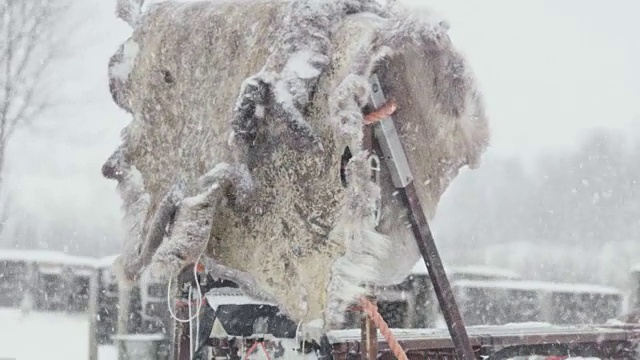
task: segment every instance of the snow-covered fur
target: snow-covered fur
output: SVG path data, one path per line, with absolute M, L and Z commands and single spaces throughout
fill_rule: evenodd
M 240 1 L 161 2 L 141 12 L 141 1 L 121 1 L 120 9 L 133 9 L 122 17 L 134 26 L 134 33 L 109 61 L 110 87 L 115 102 L 134 116 L 124 133 L 122 145 L 102 169 L 106 176 L 118 180 L 130 231 L 120 261 L 124 276 L 134 280 L 145 269 L 157 276 L 171 276 L 205 250 L 208 268 L 218 275 L 239 282 L 247 294 L 277 303 L 296 321 L 324 320 L 325 329 L 339 326 L 347 306 L 365 292 L 365 284 L 392 284 L 403 280 L 420 256 L 409 226 L 409 217 L 383 165 L 377 182 L 372 182 L 371 154 L 363 147 L 363 109 L 369 98 L 368 77 L 376 71 L 387 95 L 397 101 L 396 126 L 411 165 L 418 195 L 431 219 L 440 197 L 463 165 L 476 167 L 489 139 L 488 125 L 474 79 L 462 56 L 451 47 L 446 24 L 428 13 L 405 8 L 394 1 L 354 0 L 306 0 L 280 1 L 246 0 Z M 353 155 L 346 167 L 346 187 L 341 180 L 341 161 L 347 147 Z
M 122 255 L 116 261 L 115 271 L 119 280 L 135 280 L 138 275 L 139 269 L 137 265 L 139 261 L 138 255 L 143 247 L 145 218 L 151 204 L 151 199 L 144 187 L 143 177 L 139 170 L 125 161 L 124 144 L 119 147 L 103 165 L 102 169 L 102 173 L 106 178 L 118 180 L 118 191 L 123 201 L 124 219 L 126 239 L 124 239 Z

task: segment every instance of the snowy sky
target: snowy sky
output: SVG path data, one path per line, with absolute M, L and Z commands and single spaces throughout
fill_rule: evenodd
M 621 127 L 640 115 L 640 42 L 637 37 L 640 27 L 637 16 L 640 12 L 640 2 L 632 0 L 611 2 L 587 0 L 495 0 L 479 1 L 457 0 L 424 0 L 450 20 L 452 40 L 467 56 L 481 82 L 492 123 L 494 141 L 491 152 L 528 155 L 539 151 L 572 144 L 585 128 L 593 126 Z
M 640 69 L 640 43 L 633 34 L 640 34 L 640 23 L 636 18 L 640 10 L 640 2 L 634 0 L 616 1 L 614 6 L 602 1 L 570 0 L 487 0 L 482 2 L 465 0 L 403 0 L 415 4 L 432 6 L 450 21 L 452 38 L 474 67 L 485 94 L 493 131 L 493 144 L 487 156 L 502 154 L 527 156 L 540 151 L 572 144 L 583 129 L 596 125 L 621 127 L 640 115 Z M 118 236 L 119 200 L 115 193 L 115 183 L 100 177 L 100 166 L 119 142 L 119 132 L 129 118 L 111 102 L 107 85 L 107 61 L 119 44 L 127 38 L 130 29 L 114 16 L 115 0 L 86 0 L 76 3 L 75 15 L 85 20 L 74 42 L 74 49 L 52 74 L 56 79 L 56 94 L 66 102 L 39 122 L 37 130 L 16 138 L 10 149 L 7 181 L 18 211 L 40 219 L 42 228 L 61 221 L 111 239 Z

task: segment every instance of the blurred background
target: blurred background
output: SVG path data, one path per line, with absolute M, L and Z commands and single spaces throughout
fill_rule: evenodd
M 449 21 L 451 38 L 473 67 L 483 90 L 492 130 L 492 142 L 478 170 L 463 170 L 442 198 L 432 227 L 467 325 L 539 321 L 557 324 L 602 323 L 640 304 L 640 266 L 636 267 L 635 281 L 630 275 L 633 264 L 640 264 L 640 84 L 639 1 L 629 0 L 612 2 L 585 0 L 496 0 L 477 2 L 465 0 L 400 0 L 418 6 L 430 6 Z M 101 346 L 101 359 L 117 359 L 112 334 L 168 332 L 166 283 L 143 282 L 130 290 L 119 287 L 109 268 L 120 248 L 123 235 L 120 204 L 115 182 L 103 179 L 99 168 L 120 142 L 120 131 L 131 119 L 113 103 L 108 90 L 107 61 L 132 30 L 115 16 L 115 0 L 0 0 L 0 319 L 0 357 L 42 358 L 42 349 L 66 359 L 85 359 L 97 341 Z M 423 266 L 418 266 L 402 285 L 378 290 L 389 298 L 379 302 L 381 312 L 392 327 L 444 327 Z M 92 311 L 89 302 L 90 285 L 97 273 L 97 308 Z M 38 337 L 38 347 L 31 346 L 34 330 L 49 336 Z M 96 331 L 90 330 L 89 319 L 97 321 Z M 7 250 L 52 250 L 58 252 L 16 251 Z M 31 308 L 39 312 L 25 317 Z

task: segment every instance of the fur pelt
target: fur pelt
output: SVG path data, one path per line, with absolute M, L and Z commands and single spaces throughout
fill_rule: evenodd
M 368 77 L 375 71 L 380 77 L 386 94 L 397 100 L 396 125 L 414 174 L 418 194 L 429 217 L 433 217 L 440 197 L 462 166 L 476 166 L 489 140 L 488 124 L 473 76 L 462 56 L 451 45 L 444 22 L 391 1 L 382 3 L 372 0 L 313 0 L 273 1 L 247 0 L 184 3 L 168 1 L 154 5 L 142 14 L 134 5 L 140 1 L 126 2 L 134 12 L 123 17 L 134 26 L 133 34 L 109 61 L 110 88 L 115 102 L 134 117 L 123 133 L 123 144 L 103 167 L 104 176 L 118 180 L 129 231 L 120 263 L 124 277 L 135 280 L 143 270 L 166 278 L 196 259 L 204 248 L 210 270 L 238 282 L 248 294 L 276 303 L 296 321 L 324 320 L 325 328 L 338 327 L 347 306 L 366 290 L 363 284 L 393 284 L 403 279 L 420 256 L 408 225 L 408 216 L 383 166 L 377 183 L 372 182 L 371 155 L 362 145 L 362 112 L 369 99 Z M 353 155 L 345 168 L 346 187 L 341 180 L 341 161 L 347 147 Z

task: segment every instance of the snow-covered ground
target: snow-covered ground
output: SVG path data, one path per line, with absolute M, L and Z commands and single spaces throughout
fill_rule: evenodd
M 18 310 L 14 309 L 0 308 L 0 359 L 33 360 L 46 358 L 52 360 L 62 359 L 67 360 L 87 360 L 89 352 L 89 322 L 86 315 L 73 315 L 61 313 L 42 313 L 34 312 L 24 315 Z M 111 346 L 100 346 L 99 351 L 99 360 L 113 360 L 117 359 L 115 348 Z

